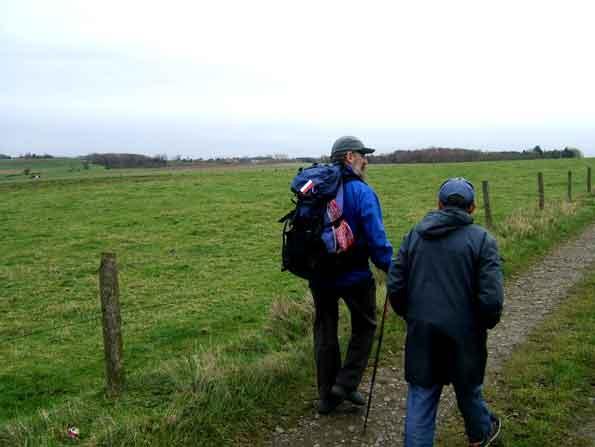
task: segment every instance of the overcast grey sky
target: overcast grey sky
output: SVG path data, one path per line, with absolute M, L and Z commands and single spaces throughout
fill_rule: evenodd
M 526 149 L 538 144 L 547 149 L 574 146 L 595 157 L 595 63 L 592 53 L 595 31 L 592 25 L 595 9 L 588 1 L 401 1 L 208 1 L 140 1 L 0 0 L 0 153 L 48 152 L 54 155 L 78 155 L 93 152 L 130 152 L 201 157 L 285 153 L 293 156 L 326 154 L 336 136 L 353 133 L 381 151 L 437 146 L 489 149 Z

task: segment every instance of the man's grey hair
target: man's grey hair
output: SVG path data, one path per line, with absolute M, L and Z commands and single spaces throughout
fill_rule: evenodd
M 342 152 L 336 153 L 331 156 L 331 162 L 339 162 L 343 163 L 345 162 L 348 151 L 344 152 Z

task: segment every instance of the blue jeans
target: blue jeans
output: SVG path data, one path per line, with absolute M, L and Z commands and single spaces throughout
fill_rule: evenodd
M 408 391 L 406 420 L 405 425 L 405 447 L 432 447 L 435 430 L 435 421 L 443 385 L 435 385 L 429 388 L 414 385 L 410 383 Z M 470 441 L 475 442 L 483 440 L 489 433 L 491 426 L 492 416 L 482 396 L 482 385 L 470 388 L 455 387 L 455 392 L 459 409 L 464 419 L 466 431 Z

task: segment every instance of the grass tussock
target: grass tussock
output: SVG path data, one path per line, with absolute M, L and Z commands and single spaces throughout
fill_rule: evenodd
M 200 356 L 196 356 L 191 362 L 178 365 L 182 370 L 178 375 L 189 374 L 191 378 L 196 378 L 187 389 L 179 389 L 164 416 L 153 422 L 151 427 L 147 427 L 147 421 L 143 421 L 141 426 L 131 426 L 126 430 L 128 435 L 118 434 L 119 441 L 115 443 L 105 437 L 99 445 L 131 445 L 131 436 L 135 433 L 137 446 L 157 439 L 169 445 L 195 445 L 202 442 L 206 445 L 229 445 L 239 433 L 251 433 L 255 420 L 267 421 L 274 410 L 282 408 L 290 390 L 312 372 L 308 368 L 304 370 L 297 365 L 303 365 L 309 349 L 302 345 L 296 345 L 283 352 L 272 352 L 257 360 L 249 366 L 240 359 L 220 359 L 223 367 L 215 367 L 216 374 L 210 377 L 207 371 L 213 371 L 213 366 L 203 362 L 201 367 Z
M 539 210 L 538 207 L 527 207 L 515 209 L 491 230 L 498 242 L 501 254 L 505 260 L 504 265 L 505 276 L 515 273 L 519 273 L 538 260 L 557 244 L 575 235 L 589 223 L 593 222 L 595 201 L 595 196 L 584 196 L 573 202 L 560 200 L 548 202 L 543 210 Z
M 190 392 L 195 393 L 208 392 L 211 383 L 221 379 L 225 374 L 227 369 L 224 365 L 224 360 L 218 351 L 204 351 L 202 352 L 183 357 L 162 364 L 159 369 L 163 376 L 170 380 L 177 392 Z
M 556 201 L 548 203 L 541 211 L 537 207 L 529 208 L 522 208 L 517 210 L 505 218 L 502 223 L 496 225 L 496 232 L 500 238 L 505 242 L 511 239 L 516 240 L 543 235 L 549 232 L 557 225 L 561 218 L 571 217 L 575 215 L 579 206 L 577 202 Z
M 308 292 L 298 299 L 278 298 L 271 303 L 268 320 L 265 328 L 268 334 L 276 338 L 285 342 L 294 342 L 311 334 L 314 317 L 314 306 L 312 300 L 311 294 Z
M 252 437 L 256 421 L 265 425 L 296 393 L 300 394 L 305 382 L 313 375 L 312 367 L 304 366 L 311 362 L 312 354 L 309 341 L 300 343 L 288 344 L 283 351 L 272 351 L 247 363 L 246 357 L 239 355 L 235 357 L 229 355 L 223 350 L 212 352 L 201 351 L 183 358 L 161 364 L 158 369 L 130 377 L 125 395 L 118 401 L 88 399 L 86 406 L 79 398 L 50 410 L 41 410 L 34 416 L 5 424 L 0 429 L 0 446 L 55 446 L 70 445 L 74 442 L 80 445 L 99 446 L 193 445 L 231 445 L 239 435 L 246 434 Z M 67 428 L 73 425 L 79 427 L 81 434 L 77 442 L 67 437 Z M 133 411 L 120 414 L 115 410 L 122 405 L 137 408 Z
M 82 423 L 86 423 L 92 416 L 81 399 L 75 398 L 60 408 L 49 411 L 44 409 L 39 410 L 35 416 L 27 419 L 15 420 L 0 427 L 0 446 L 54 446 L 67 445 L 74 441 L 67 436 L 67 429 L 72 426 L 78 426 Z

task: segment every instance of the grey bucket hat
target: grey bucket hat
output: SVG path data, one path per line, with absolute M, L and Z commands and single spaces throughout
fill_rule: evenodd
M 337 139 L 334 143 L 331 150 L 331 157 L 346 153 L 350 151 L 354 152 L 358 152 L 364 154 L 368 154 L 373 153 L 376 149 L 365 147 L 361 140 L 355 137 L 351 136 L 344 136 Z

